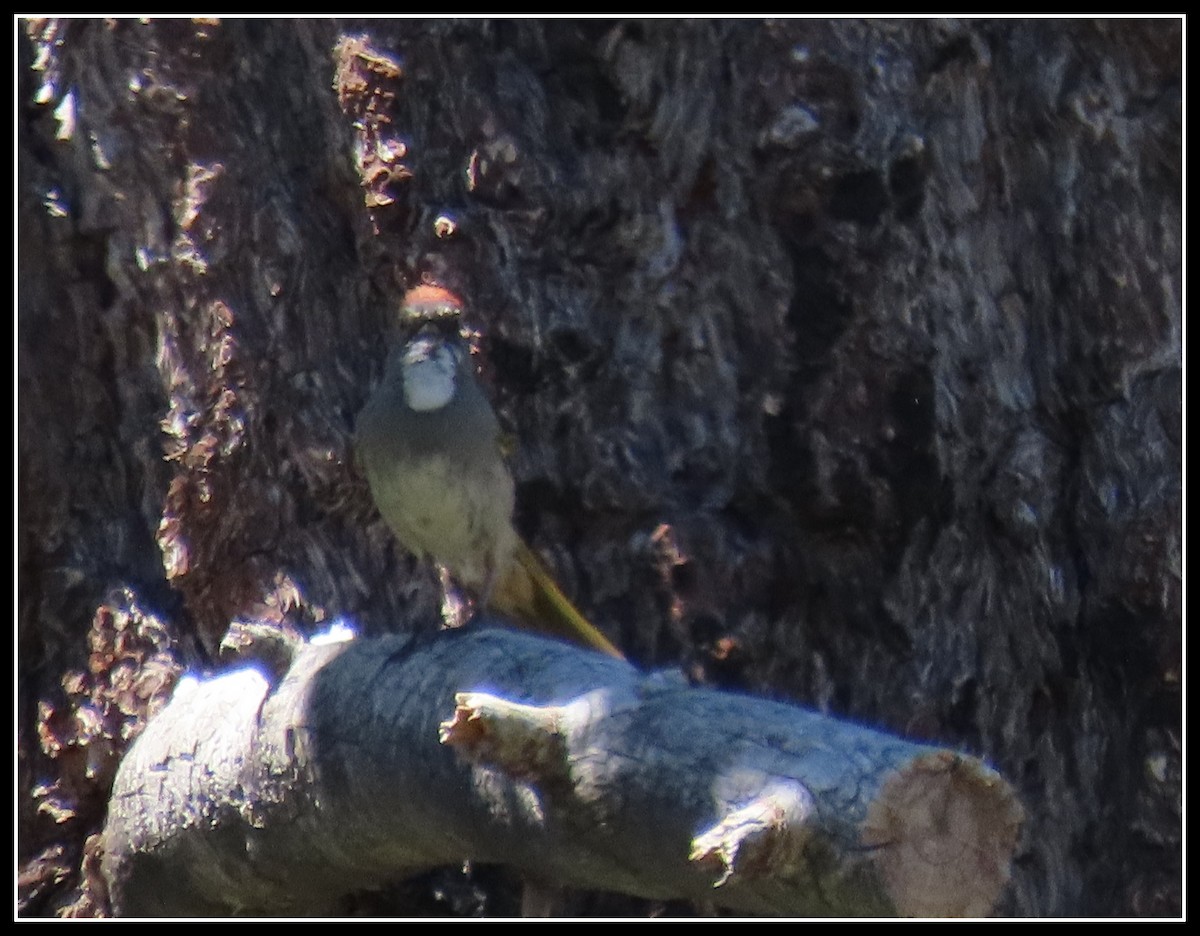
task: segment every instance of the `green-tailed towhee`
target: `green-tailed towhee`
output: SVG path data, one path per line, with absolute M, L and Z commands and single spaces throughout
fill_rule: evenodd
M 622 654 L 576 610 L 554 582 L 542 563 L 513 528 L 514 484 L 500 449 L 500 429 L 495 413 L 476 376 L 460 327 L 462 302 L 443 287 L 423 285 L 407 291 L 400 311 L 404 339 L 390 352 L 384 377 L 356 421 L 356 448 L 377 507 L 400 542 L 412 552 L 443 565 L 481 602 L 525 627 L 553 634 L 621 658 Z

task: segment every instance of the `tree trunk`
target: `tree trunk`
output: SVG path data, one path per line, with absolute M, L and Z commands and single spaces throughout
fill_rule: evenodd
M 445 601 L 438 575 L 392 542 L 349 452 L 353 422 L 382 367 L 389 317 L 405 287 L 425 277 L 464 295 L 492 400 L 516 440 L 517 524 L 581 608 L 641 667 L 683 666 L 691 681 L 781 698 L 985 758 L 1015 785 L 1029 820 L 999 913 L 1015 915 L 1172 915 L 1181 912 L 1181 66 L 1181 21 L 210 21 L 69 20 L 25 22 L 18 48 L 18 467 L 19 835 L 23 913 L 106 913 L 97 844 L 119 758 L 186 669 L 222 670 L 216 651 L 231 623 L 251 621 L 306 635 L 344 618 L 365 636 L 437 630 Z M 504 881 L 477 869 L 399 887 L 387 913 L 501 912 Z M 574 913 L 661 913 L 654 901 L 573 896 Z

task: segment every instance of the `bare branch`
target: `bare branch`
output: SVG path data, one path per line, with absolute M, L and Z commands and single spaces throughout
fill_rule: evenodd
M 689 898 L 754 912 L 797 915 L 980 914 L 988 912 L 1006 879 L 1022 813 L 1005 781 L 976 759 L 907 741 L 790 705 L 691 687 L 675 674 L 644 674 L 625 663 L 521 633 L 485 628 L 420 640 L 398 637 L 301 648 L 279 686 L 252 667 L 200 682 L 187 682 L 131 749 L 117 777 L 105 838 L 104 866 L 117 912 L 125 914 L 273 913 L 321 912 L 342 895 L 463 858 L 506 864 L 550 882 L 657 898 Z

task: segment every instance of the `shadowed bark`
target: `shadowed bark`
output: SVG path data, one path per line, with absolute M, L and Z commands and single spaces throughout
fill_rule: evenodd
M 19 842 L 23 913 L 92 913 L 105 909 L 95 844 L 120 756 L 185 668 L 221 669 L 216 650 L 231 621 L 256 621 L 304 634 L 344 617 L 366 635 L 436 629 L 444 596 L 437 575 L 393 544 L 350 457 L 349 433 L 382 363 L 388 316 L 407 284 L 434 278 L 465 296 L 490 392 L 517 444 L 518 525 L 575 600 L 641 666 L 682 665 L 693 680 L 781 698 L 984 757 L 1015 785 L 1029 819 L 1002 914 L 1173 915 L 1181 909 L 1181 24 L 1177 21 L 345 21 L 76 21 L 23 23 L 18 48 L 18 457 Z M 506 905 L 499 885 L 478 899 L 448 878 L 402 888 L 387 913 L 489 912 Z M 653 904 L 576 895 L 576 912 L 649 913 Z

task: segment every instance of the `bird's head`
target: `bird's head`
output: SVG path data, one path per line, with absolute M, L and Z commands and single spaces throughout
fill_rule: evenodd
M 465 303 L 455 294 L 442 286 L 423 284 L 408 290 L 401 303 L 400 314 L 400 323 L 407 333 L 411 334 L 423 328 L 430 326 L 457 331 L 460 326 Z
M 401 304 L 400 321 L 404 342 L 400 357 L 405 399 L 411 409 L 418 412 L 429 412 L 443 408 L 454 398 L 468 353 L 460 333 L 463 303 L 455 294 L 440 286 L 421 285 L 407 291 Z

